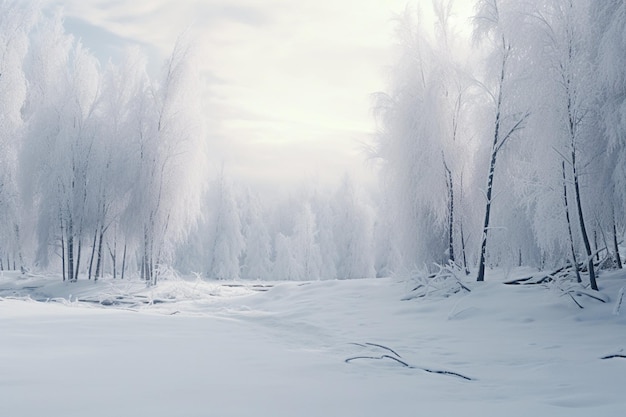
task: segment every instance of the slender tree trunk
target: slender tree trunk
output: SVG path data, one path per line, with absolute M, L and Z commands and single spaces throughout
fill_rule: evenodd
M 615 221 L 613 223 L 613 233 L 614 255 L 616 267 L 621 270 L 623 267 L 619 250 L 619 248 L 617 236 L 617 231 Z
M 449 262 L 453 263 L 455 262 L 454 245 L 454 194 L 452 174 L 446 163 L 444 158 L 444 167 L 446 172 L 446 176 L 448 192 L 448 223 L 449 257 Z
M 580 225 L 581 233 L 587 256 L 587 260 L 589 273 L 590 285 L 593 290 L 598 290 L 596 279 L 595 269 L 593 259 L 593 255 L 586 229 L 582 207 L 580 192 L 577 169 L 576 168 L 576 153 L 574 145 L 572 143 L 572 166 L 574 183 L 575 197 L 577 207 L 579 224 Z
M 21 245 L 20 228 L 18 224 L 15 224 L 14 228 L 15 230 L 16 241 L 18 254 L 18 257 L 20 265 L 20 271 L 24 272 L 25 271 L 25 267 L 22 250 Z
M 74 279 L 77 280 L 79 276 L 79 272 L 81 259 L 82 247 L 82 240 L 79 236 L 78 238 L 77 251 L 76 258 Z
M 496 105 L 496 112 L 493 141 L 486 194 L 486 203 L 485 214 L 481 239 L 481 244 L 479 266 L 477 281 L 480 282 L 484 281 L 485 275 L 486 248 L 490 219 L 490 215 L 492 200 L 493 183 L 495 170 L 496 160 L 498 151 L 503 144 L 507 137 L 501 140 L 500 136 L 502 99 L 502 93 L 505 77 L 505 72 L 509 49 L 506 45 L 505 39 L 502 38 L 503 54 L 500 77 L 498 87 L 498 95 Z
M 104 231 L 104 227 L 102 224 L 100 227 L 99 233 L 98 246 L 96 264 L 96 268 L 95 275 L 94 279 L 97 280 L 100 276 L 101 278 L 102 258 L 103 239 Z
M 63 281 L 66 281 L 66 262 L 65 249 L 64 234 L 64 230 L 63 225 L 62 216 L 60 216 L 61 234 L 61 249 L 62 269 Z
M 93 263 L 95 256 L 96 250 L 96 246 L 98 233 L 98 229 L 96 228 L 94 232 L 94 235 L 92 245 L 92 249 L 90 257 L 88 272 L 88 278 L 90 281 L 92 277 Z
M 144 246 L 142 264 L 142 277 L 146 282 L 151 283 L 152 276 L 151 265 L 150 242 L 148 228 L 147 224 L 144 228 Z
M 117 241 L 116 237 L 114 237 L 113 247 L 112 249 L 109 243 L 107 243 L 107 247 L 109 252 L 112 264 L 112 269 L 113 279 L 117 279 L 117 268 L 116 261 L 117 255 L 116 251 Z
M 125 241 L 124 247 L 122 260 L 122 264 L 121 279 L 124 279 L 126 266 L 127 245 Z
M 67 249 L 67 271 L 68 281 L 73 282 L 74 280 L 74 249 L 73 226 L 73 222 L 70 216 L 67 222 L 67 243 L 66 241 Z
M 470 273 L 467 263 L 466 254 L 466 248 L 464 236 L 463 224 L 461 221 L 460 228 L 460 234 L 462 249 L 463 266 L 464 266 L 466 276 L 467 275 L 471 274 Z
M 486 198 L 487 202 L 486 205 L 481 244 L 479 268 L 477 279 L 478 283 L 484 281 L 485 269 L 487 237 L 489 228 L 492 198 L 493 182 L 497 153 L 497 128 L 491 158 L 487 189 Z M 499 112 L 497 118 L 499 121 Z M 496 125 L 499 125 L 498 121 Z
M 594 243 L 596 256 L 596 261 L 598 262 L 600 261 L 600 257 L 598 247 L 598 245 L 597 230 L 594 230 L 593 235 L 594 239 Z
M 566 219 L 570 243 L 570 247 L 572 258 L 573 264 L 576 272 L 577 282 L 582 282 L 579 270 L 579 266 L 576 254 L 574 243 L 572 230 L 569 211 L 569 206 L 567 194 L 567 187 L 565 165 L 565 161 L 562 161 L 563 192 Z

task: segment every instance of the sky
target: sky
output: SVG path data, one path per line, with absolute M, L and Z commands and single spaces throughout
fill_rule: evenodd
M 211 163 L 216 173 L 223 169 L 231 178 L 271 188 L 278 184 L 297 184 L 303 180 L 312 180 L 325 184 L 338 180 L 348 173 L 360 182 L 374 182 L 376 164 L 368 158 L 364 148 L 371 145 L 376 126 L 372 112 L 372 94 L 386 88 L 394 51 L 394 16 L 405 11 L 406 0 L 139 0 L 130 2 L 121 0 L 49 0 L 48 7 L 61 6 L 66 17 L 66 30 L 76 36 L 102 61 L 115 60 L 126 45 L 138 44 L 144 48 L 155 70 L 164 61 L 181 32 L 190 30 L 199 50 L 206 121 Z

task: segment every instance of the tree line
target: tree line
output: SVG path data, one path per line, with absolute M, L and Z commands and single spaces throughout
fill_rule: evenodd
M 104 66 L 77 40 L 65 32 L 61 13 L 46 16 L 34 5 L 21 2 L 1 2 L 0 7 L 0 154 L 0 251 L 4 268 L 29 266 L 45 269 L 52 265 L 61 268 L 63 280 L 74 281 L 82 274 L 93 280 L 101 276 L 105 257 L 111 260 L 113 275 L 123 277 L 132 262 L 146 282 L 157 283 L 161 266 L 169 263 L 175 245 L 182 240 L 200 211 L 204 144 L 197 91 L 193 49 L 183 36 L 178 40 L 159 78 L 148 77 L 147 61 L 140 50 L 129 50 L 120 64 L 109 63 Z
M 602 259 L 605 266 L 622 268 L 619 250 L 625 225 L 626 109 L 626 6 L 623 1 L 557 0 L 479 0 L 475 5 L 470 36 L 459 27 L 452 1 L 433 1 L 434 24 L 409 8 L 398 20 L 399 59 L 393 68 L 390 90 L 375 97 L 379 128 L 375 153 L 382 161 L 383 178 L 390 191 L 390 213 L 398 219 L 396 232 L 403 258 L 428 264 L 451 263 L 477 269 L 476 280 L 484 281 L 486 267 L 497 265 L 528 265 L 544 268 L 571 263 L 580 282 L 580 271 L 586 271 L 591 288 L 597 289 L 596 270 Z
M 375 94 L 374 107 L 378 128 L 372 156 L 380 165 L 380 189 L 367 192 L 348 176 L 332 189 L 306 184 L 286 198 L 260 195 L 224 175 L 208 173 L 208 137 L 203 127 L 195 49 L 183 34 L 157 77 L 149 75 L 147 60 L 140 49 L 129 49 L 118 63 L 101 63 L 77 40 L 65 32 L 61 14 L 45 15 L 33 4 L 0 2 L 0 269 L 30 268 L 62 272 L 63 279 L 137 276 L 153 284 L 173 270 L 218 279 L 321 279 L 373 277 L 447 263 L 476 273 L 476 280 L 484 280 L 488 267 L 521 265 L 549 268 L 572 264 L 578 277 L 596 288 L 595 273 L 599 266 L 621 267 L 620 245 L 624 235 L 626 192 L 626 7 L 622 1 L 560 0 L 476 0 L 469 34 L 464 16 L 457 16 L 453 0 L 435 0 L 431 19 L 410 8 L 396 20 L 398 60 L 393 63 L 388 91 Z
M 268 206 L 268 199 L 232 181 L 224 174 L 212 175 L 208 171 L 208 139 L 202 123 L 204 117 L 199 95 L 201 80 L 197 72 L 196 51 L 185 35 L 180 36 L 157 78 L 149 76 L 149 63 L 140 48 L 129 48 L 118 63 L 101 64 L 79 41 L 64 31 L 62 14 L 43 15 L 36 5 L 12 1 L 0 3 L 0 159 L 0 269 L 22 268 L 61 272 L 62 280 L 98 279 L 105 274 L 122 279 L 130 275 L 155 285 L 161 277 L 176 271 L 217 279 L 317 279 L 370 277 L 375 275 L 374 210 L 362 190 L 347 177 L 336 190 L 303 185 L 307 191 Z

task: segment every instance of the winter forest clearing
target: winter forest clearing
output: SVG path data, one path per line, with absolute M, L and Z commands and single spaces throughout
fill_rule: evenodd
M 470 293 L 433 293 L 425 299 L 401 301 L 415 283 L 388 278 L 302 282 L 229 283 L 203 280 L 168 280 L 148 288 L 139 281 L 104 280 L 97 285 L 83 280 L 71 285 L 45 278 L 23 278 L 7 272 L 0 280 L 0 414 L 8 416 L 36 416 L 44 414 L 75 416 L 147 415 L 156 416 L 361 416 L 400 415 L 417 411 L 422 414 L 481 416 L 486 415 L 621 416 L 626 405 L 623 393 L 626 368 L 624 328 L 626 314 L 613 314 L 617 304 L 578 296 L 585 309 L 580 309 L 556 287 L 502 285 L 503 280 L 524 276 L 529 270 L 517 270 L 510 276 L 491 270 L 486 283 L 467 282 Z M 603 292 L 615 299 L 626 277 L 622 271 L 603 274 Z
M 233 83 L 205 66 L 207 53 L 229 58 L 237 48 L 206 51 L 195 28 L 182 25 L 166 59 L 156 62 L 153 48 L 134 41 L 107 57 L 95 52 L 67 28 L 81 27 L 50 2 L 0 1 L 0 415 L 82 414 L 223 415 L 375 415 L 413 411 L 498 415 L 576 415 L 580 411 L 617 416 L 624 407 L 625 356 L 623 251 L 626 228 L 626 5 L 622 0 L 477 0 L 472 4 L 442 0 L 411 4 L 387 23 L 396 31 L 389 41 L 386 88 L 370 96 L 373 127 L 360 144 L 360 158 L 378 178 L 374 185 L 345 168 L 329 182 L 288 172 L 300 182 L 259 184 L 251 179 L 272 169 L 271 163 L 250 166 L 248 179 L 218 152 L 232 138 L 226 131 L 264 136 L 253 143 L 283 156 L 282 139 L 261 130 L 269 125 L 279 133 L 280 117 L 268 119 L 231 107 L 221 86 Z M 251 27 L 261 9 L 211 8 Z M 322 115 L 312 112 L 305 121 L 287 120 L 281 123 L 322 132 Z M 349 136 L 354 131 L 333 124 L 333 135 Z M 297 166 L 307 160 L 284 157 L 280 164 Z M 229 151 L 249 159 L 239 141 Z M 334 144 L 319 144 L 326 158 L 333 154 Z M 295 137 L 293 146 L 307 148 L 311 141 Z M 63 394 L 69 385 L 77 393 L 70 402 Z M 275 105 L 271 92 L 259 107 Z M 256 134 L 241 127 L 258 126 Z

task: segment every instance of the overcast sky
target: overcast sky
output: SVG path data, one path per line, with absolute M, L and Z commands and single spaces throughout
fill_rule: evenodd
M 103 60 L 116 56 L 125 45 L 135 43 L 144 47 L 155 66 L 164 60 L 180 33 L 191 26 L 201 51 L 210 145 L 216 172 L 222 164 L 230 176 L 267 184 L 292 183 L 303 178 L 312 178 L 327 183 L 347 172 L 364 181 L 372 181 L 373 169 L 366 164 L 362 144 L 370 144 L 375 127 L 371 111 L 371 94 L 386 88 L 387 67 L 393 62 L 393 16 L 405 10 L 405 0 L 135 0 L 50 0 L 50 4 L 60 4 L 64 8 L 67 30 L 82 39 L 83 43 Z

